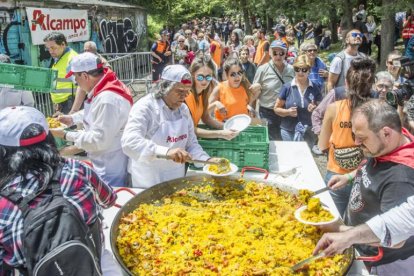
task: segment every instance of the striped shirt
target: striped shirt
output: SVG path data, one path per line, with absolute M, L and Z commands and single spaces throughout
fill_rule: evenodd
M 74 205 L 79 212 L 81 216 L 88 225 L 94 223 L 102 208 L 108 208 L 115 203 L 116 195 L 110 186 L 103 182 L 91 168 L 77 160 L 65 159 L 60 178 L 61 188 L 62 194 L 70 203 Z M 25 259 L 23 255 L 23 218 L 22 213 L 18 207 L 5 198 L 0 196 L 0 275 L 4 275 L 3 267 L 3 261 L 14 268 L 25 264 Z M 26 181 L 22 181 L 21 177 L 15 179 L 3 187 L 3 189 L 12 188 L 19 192 L 25 197 L 39 189 L 39 182 L 37 177 L 33 174 L 29 174 Z M 38 197 L 41 198 L 47 196 L 43 194 Z M 35 200 L 36 203 L 41 200 Z

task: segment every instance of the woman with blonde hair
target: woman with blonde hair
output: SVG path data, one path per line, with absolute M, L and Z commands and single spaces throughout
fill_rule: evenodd
M 243 114 L 247 114 L 254 117 L 254 110 L 251 105 L 255 101 L 255 96 L 249 88 L 251 85 L 244 73 L 243 67 L 240 61 L 234 58 L 228 58 L 223 66 L 227 79 L 228 80 L 222 82 L 216 87 L 214 89 L 209 99 L 209 110 L 215 110 L 215 116 L 218 121 L 223 122 L 236 115 Z
M 208 102 L 209 96 L 215 85 L 216 79 L 216 67 L 210 56 L 211 55 L 200 53 L 193 62 L 190 67 L 190 71 L 192 78 L 192 87 L 188 96 L 186 97 L 185 102 L 190 111 L 190 112 L 194 125 L 196 136 L 202 138 L 220 138 L 230 140 L 237 136 L 238 132 L 230 130 L 223 130 L 223 124 L 211 117 L 208 111 Z M 214 129 L 209 129 L 199 128 L 198 125 L 200 121 Z
M 309 58 L 305 53 L 297 58 L 293 65 L 295 73 L 295 77 L 291 82 L 284 84 L 274 107 L 274 112 L 278 115 L 282 117 L 281 124 L 281 136 L 284 141 L 301 141 L 305 140 L 311 148 L 316 140 L 311 130 L 312 123 L 311 120 L 311 113 L 322 99 L 319 87 L 311 81 L 309 79 L 309 74 L 311 67 L 311 63 Z

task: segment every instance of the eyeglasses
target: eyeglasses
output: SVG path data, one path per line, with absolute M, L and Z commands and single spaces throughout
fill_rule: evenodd
M 186 36 L 188 36 L 192 34 L 193 33 L 185 33 Z
M 276 55 L 283 56 L 286 54 L 283 52 L 279 52 L 273 51 L 273 55 L 276 56 Z
M 177 41 L 180 43 L 184 43 L 184 41 L 180 40 L 182 41 Z
M 238 71 L 240 72 L 234 72 L 229 75 L 233 78 L 240 77 L 243 75 L 243 71 Z
M 309 53 L 312 52 L 318 52 L 318 50 L 316 49 L 310 49 L 308 50 L 305 51 Z
M 209 81 L 210 81 L 214 78 L 210 75 L 205 76 L 200 74 L 196 76 L 196 80 L 201 82 L 202 81 L 204 80 Z
M 363 34 L 362 33 L 358 33 L 355 32 L 351 33 L 351 36 L 354 38 L 358 37 L 362 38 L 363 36 Z
M 307 73 L 309 69 L 308 68 L 304 68 L 294 67 L 294 71 L 296 72 L 300 72 Z

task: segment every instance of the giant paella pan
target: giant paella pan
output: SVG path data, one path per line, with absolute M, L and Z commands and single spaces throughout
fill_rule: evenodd
M 298 195 L 298 190 L 280 183 L 269 182 L 231 176 L 217 178 L 203 175 L 195 175 L 158 184 L 135 196 L 124 205 L 117 214 L 111 226 L 111 246 L 116 259 L 127 274 L 132 275 L 306 275 L 345 275 L 351 266 L 354 254 L 351 248 L 342 255 L 320 259 L 295 272 L 289 268 L 296 263 L 310 256 L 322 233 L 314 226 L 302 224 L 293 217 L 294 210 L 301 205 Z

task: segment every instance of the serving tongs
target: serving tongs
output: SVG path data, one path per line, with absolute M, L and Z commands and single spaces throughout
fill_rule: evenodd
M 322 252 L 314 256 L 312 256 L 303 260 L 291 267 L 291 270 L 294 272 L 302 268 L 306 265 L 312 262 L 325 256 L 324 252 L 322 250 Z
M 315 192 L 312 193 L 311 197 L 315 197 L 314 196 L 324 192 L 330 190 L 330 188 L 331 187 L 327 186 L 323 188 L 315 191 Z

